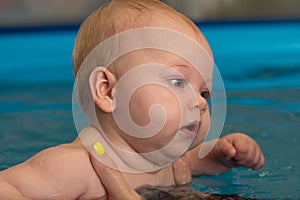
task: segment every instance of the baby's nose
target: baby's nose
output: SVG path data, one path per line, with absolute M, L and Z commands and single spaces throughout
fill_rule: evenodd
M 195 96 L 197 97 L 196 98 L 192 98 L 192 100 L 191 100 L 189 108 L 192 110 L 195 109 L 199 109 L 200 115 L 204 114 L 208 109 L 208 104 L 206 99 L 204 98 L 199 94 Z

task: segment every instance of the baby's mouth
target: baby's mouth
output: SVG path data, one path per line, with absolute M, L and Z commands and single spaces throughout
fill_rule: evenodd
M 199 126 L 199 122 L 197 121 L 195 121 L 181 128 L 182 133 L 187 136 L 191 137 L 195 137 L 197 134 Z

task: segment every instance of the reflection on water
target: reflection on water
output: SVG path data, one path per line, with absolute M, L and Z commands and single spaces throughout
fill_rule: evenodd
M 253 80 L 260 81 L 264 79 L 269 79 L 280 78 L 290 78 L 296 75 L 300 75 L 300 66 L 282 66 L 278 67 L 270 66 L 261 66 L 263 67 L 258 67 L 252 68 L 246 71 L 244 75 L 242 74 L 235 73 L 229 76 L 227 76 L 230 80 L 241 81 Z

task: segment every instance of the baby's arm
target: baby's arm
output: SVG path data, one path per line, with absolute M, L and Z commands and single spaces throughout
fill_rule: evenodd
M 13 200 L 17 200 L 15 199 L 22 200 L 30 200 L 27 198 L 23 197 L 23 195 L 12 185 L 8 183 L 3 180 L 0 179 L 0 199 Z
M 217 143 L 208 155 L 204 159 L 199 159 L 198 155 L 201 147 L 200 145 L 186 154 L 190 162 L 192 173 L 194 175 L 214 175 L 219 174 L 225 172 L 234 167 L 241 166 L 251 168 L 255 170 L 261 168 L 264 164 L 264 158 L 260 148 L 254 140 L 245 134 L 237 133 L 227 135 L 222 138 L 218 139 Z
M 8 169 L 0 172 L 0 199 L 14 199 L 57 199 L 59 198 L 74 199 L 82 195 L 86 190 L 88 183 L 89 172 L 87 164 L 90 163 L 89 157 L 86 152 L 76 148 L 54 147 L 43 151 L 33 157 L 25 162 Z

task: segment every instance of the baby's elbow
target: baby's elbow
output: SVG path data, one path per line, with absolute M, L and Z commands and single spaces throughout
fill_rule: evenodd
M 2 179 L 1 174 L 0 172 L 0 199 L 11 200 L 16 200 L 14 199 L 23 200 L 29 200 L 28 198 L 24 197 L 21 193 L 16 187 Z
M 14 186 L 15 181 L 15 177 L 10 175 L 15 173 L 14 167 L 13 167 L 2 171 L 0 171 L 0 199 L 11 200 L 17 200 L 15 199 L 22 200 L 29 200 L 28 198 L 24 197 L 20 190 L 19 189 L 15 184 Z

